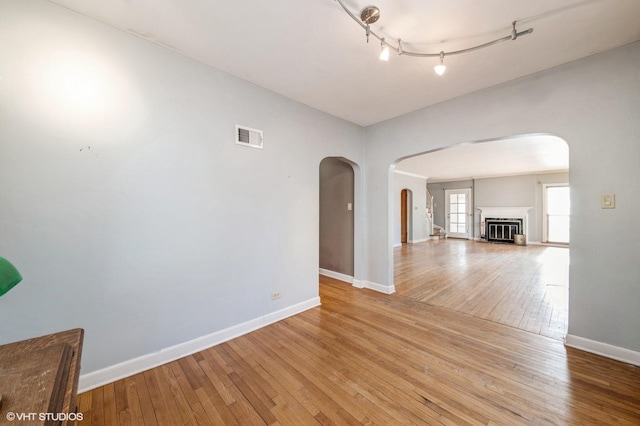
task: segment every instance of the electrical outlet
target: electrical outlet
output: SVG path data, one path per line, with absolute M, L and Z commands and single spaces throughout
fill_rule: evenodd
M 279 299 L 281 296 L 281 292 L 272 292 L 271 295 L 271 299 L 274 300 Z

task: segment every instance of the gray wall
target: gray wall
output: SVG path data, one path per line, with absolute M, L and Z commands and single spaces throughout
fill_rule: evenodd
M 339 159 L 333 158 L 327 158 L 320 163 L 320 187 L 319 191 L 320 203 L 319 228 L 320 254 L 319 267 L 324 269 L 353 277 L 354 273 L 354 171 L 351 165 Z M 348 210 L 348 203 L 352 203 L 352 210 Z
M 528 216 L 528 233 L 527 240 L 531 242 L 541 242 L 543 232 L 542 225 L 543 209 L 542 202 L 543 198 L 542 185 L 556 183 L 569 183 L 569 173 L 550 173 L 548 174 L 534 174 L 475 180 L 475 206 L 496 207 L 532 207 Z M 480 237 L 480 212 L 475 209 L 474 218 L 475 237 Z
M 362 129 L 160 47 L 45 1 L 0 1 L 0 255 L 14 261 L 25 280 L 0 299 L 0 344 L 75 327 L 85 327 L 83 374 L 234 326 L 318 296 L 319 164 L 327 156 L 344 157 L 361 164 L 364 158 Z M 234 145 L 235 123 L 264 130 L 264 150 Z M 84 79 L 93 92 L 74 93 L 73 86 Z M 270 294 L 278 290 L 283 297 L 272 301 Z M 358 257 L 365 251 L 356 246 Z
M 529 242 L 542 242 L 542 220 L 543 210 L 542 201 L 543 197 L 542 190 L 542 184 L 563 183 L 569 183 L 569 173 L 541 173 L 470 180 L 432 183 L 427 184 L 434 197 L 435 206 L 434 211 L 434 222 L 438 225 L 444 227 L 445 221 L 445 205 L 444 190 L 472 188 L 474 211 L 474 230 L 473 237 L 480 237 L 480 212 L 476 206 L 491 207 L 533 207 L 529 210 L 528 225 L 528 234 L 527 238 Z
M 569 334 L 635 351 L 640 351 L 640 311 L 637 304 L 640 299 L 640 222 L 636 219 L 640 206 L 640 119 L 640 85 L 637 78 L 640 65 L 640 42 L 628 45 L 427 108 L 366 128 L 367 142 L 366 182 L 369 249 L 367 277 L 369 281 L 389 286 L 393 283 L 392 241 L 393 212 L 389 200 L 393 184 L 389 171 L 391 166 L 406 157 L 462 143 L 489 140 L 517 135 L 547 133 L 563 138 L 569 144 L 572 216 L 569 312 Z M 600 209 L 600 196 L 607 193 L 616 193 L 616 210 Z
M 426 179 L 407 175 L 400 173 L 394 173 L 393 206 L 394 211 L 393 228 L 393 242 L 394 246 L 401 245 L 401 192 L 404 188 L 412 192 L 408 199 L 408 216 L 407 220 L 408 232 L 407 239 L 409 243 L 425 241 L 429 236 L 427 228 L 426 201 Z

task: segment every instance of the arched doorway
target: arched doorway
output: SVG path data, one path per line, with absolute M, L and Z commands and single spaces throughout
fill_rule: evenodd
M 320 163 L 319 172 L 319 265 L 320 273 L 352 284 L 356 269 L 355 262 L 355 243 L 354 238 L 356 225 L 354 220 L 355 202 L 355 174 L 353 165 L 345 159 L 333 157 L 327 157 Z
M 551 135 L 525 135 L 491 141 L 464 144 L 403 159 L 414 167 L 404 167 L 404 161 L 399 161 L 392 166 L 396 174 L 423 176 L 428 190 L 434 197 L 434 224 L 445 229 L 449 238 L 418 246 L 413 245 L 394 250 L 394 265 L 402 264 L 402 274 L 394 277 L 394 287 L 397 294 L 417 299 L 423 302 L 561 340 L 567 332 L 568 312 L 568 269 L 569 247 L 542 246 L 549 239 L 543 223 L 552 215 L 544 209 L 545 188 L 561 186 L 568 190 L 569 147 L 565 140 Z M 540 155 L 549 168 L 545 169 L 539 164 L 527 167 L 527 160 Z M 513 234 L 525 235 L 526 248 L 517 247 Z M 496 227 L 504 233 L 491 240 L 491 223 L 497 223 Z M 565 222 L 569 220 L 568 207 L 555 215 Z M 515 221 L 518 232 L 505 232 Z M 410 262 L 415 262 L 415 276 L 411 270 Z M 424 273 L 424 265 L 430 265 L 429 274 Z M 569 225 L 561 229 L 564 234 L 569 232 Z M 495 163 L 495 168 L 485 167 L 491 162 Z M 420 157 L 430 158 L 422 163 Z

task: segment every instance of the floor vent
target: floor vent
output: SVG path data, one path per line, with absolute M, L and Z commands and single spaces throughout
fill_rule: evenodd
M 240 125 L 236 125 L 236 144 L 257 148 L 263 148 L 263 132 L 260 130 L 254 129 Z

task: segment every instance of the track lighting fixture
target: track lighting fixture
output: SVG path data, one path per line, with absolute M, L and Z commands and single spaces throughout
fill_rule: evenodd
M 381 47 L 380 60 L 389 61 L 390 50 L 393 50 L 400 55 L 419 57 L 440 57 L 440 63 L 433 68 L 438 75 L 442 75 L 446 69 L 444 62 L 444 55 L 448 56 L 457 55 L 489 47 L 502 42 L 510 40 L 515 40 L 519 37 L 533 33 L 533 28 L 518 32 L 516 28 L 516 21 L 512 21 L 512 30 L 510 35 L 486 43 L 455 51 L 434 53 L 407 51 L 403 48 L 402 40 L 398 38 L 398 46 L 396 47 L 386 42 L 384 38 L 372 31 L 370 25 L 378 21 L 380 17 L 380 10 L 375 6 L 368 6 L 362 9 L 360 13 L 360 17 L 357 16 L 346 7 L 342 0 L 336 0 L 348 15 L 365 30 L 367 42 L 369 41 L 370 35 L 381 41 Z

